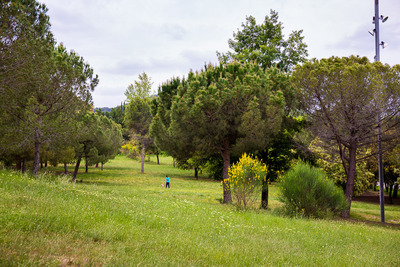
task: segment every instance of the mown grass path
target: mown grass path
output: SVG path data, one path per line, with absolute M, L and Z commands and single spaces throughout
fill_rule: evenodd
M 140 163 L 120 156 L 105 166 L 104 171 L 91 168 L 88 174 L 79 173 L 78 179 L 83 183 L 72 184 L 62 179 L 34 179 L 7 171 L 0 171 L 0 266 L 195 266 L 400 266 L 400 228 L 342 221 L 312 220 L 280 217 L 269 211 L 237 211 L 234 206 L 219 204 L 222 193 L 220 183 L 202 179 L 198 181 L 192 178 L 192 172 L 173 168 L 167 158 L 162 158 L 161 166 L 151 162 L 145 165 L 145 174 L 140 174 Z M 162 188 L 167 173 L 171 178 L 171 189 Z M 271 206 L 277 205 L 275 187 L 271 189 Z M 393 215 L 400 210 L 394 208 Z

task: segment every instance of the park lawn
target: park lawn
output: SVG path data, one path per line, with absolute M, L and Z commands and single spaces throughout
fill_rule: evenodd
M 276 186 L 270 186 L 271 211 L 239 211 L 232 205 L 221 205 L 222 188 L 220 183 L 205 179 L 195 180 L 192 172 L 173 168 L 169 158 L 161 158 L 161 164 L 146 162 L 144 175 L 140 173 L 140 163 L 119 155 L 115 160 L 105 165 L 104 170 L 90 168 L 88 174 L 81 173 L 77 176 L 81 183 L 71 184 L 68 179 L 45 176 L 34 179 L 10 171 L 0 171 L 0 266 L 100 266 L 255 266 L 399 266 L 400 228 L 375 224 L 337 220 L 317 220 L 276 216 L 279 205 Z M 357 215 L 379 212 L 379 206 L 371 204 L 353 203 Z M 400 207 L 387 207 L 387 217 L 398 222 Z M 160 186 L 165 182 L 165 175 L 171 176 L 171 189 Z

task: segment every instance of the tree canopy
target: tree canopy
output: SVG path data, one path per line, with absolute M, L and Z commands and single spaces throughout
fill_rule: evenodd
M 150 124 L 152 120 L 150 91 L 151 89 L 151 79 L 144 73 L 139 76 L 139 81 L 135 81 L 135 85 L 129 85 L 126 94 L 128 102 L 129 103 L 125 111 L 124 123 L 131 133 L 131 137 L 137 139 L 142 145 L 142 165 L 141 172 L 144 173 L 144 166 L 146 143 L 152 142 L 149 133 Z
M 240 155 L 244 152 L 251 152 L 255 150 L 264 148 L 269 136 L 280 128 L 284 104 L 283 89 L 288 86 L 288 77 L 276 68 L 272 68 L 265 71 L 258 65 L 250 63 L 244 64 L 234 62 L 224 65 L 217 66 L 209 65 L 203 71 L 190 74 L 185 86 L 179 87 L 178 93 L 173 100 L 171 112 L 171 124 L 167 130 L 170 136 L 181 138 L 195 145 L 197 152 L 203 155 L 212 155 L 216 152 L 220 154 L 224 162 L 223 174 L 224 184 L 224 202 L 232 202 L 228 184 L 228 172 L 231 154 Z
M 266 16 L 263 23 L 258 25 L 255 18 L 251 16 L 246 17 L 246 22 L 241 24 L 242 28 L 233 34 L 233 39 L 228 39 L 229 47 L 234 51 L 225 53 L 216 52 L 221 62 L 228 62 L 234 60 L 245 62 L 256 62 L 261 65 L 264 69 L 273 66 L 285 71 L 289 71 L 298 63 L 304 62 L 308 55 L 307 50 L 307 46 L 303 41 L 302 30 L 292 32 L 286 40 L 284 35 L 282 23 L 279 21 L 278 12 L 271 10 L 270 16 Z
M 2 1 L 0 14 L 2 23 L 0 29 L 0 97 L 1 121 L 4 136 L 9 138 L 7 143 L 14 148 L 30 146 L 34 146 L 34 157 L 33 172 L 36 176 L 39 168 L 41 145 L 65 140 L 68 132 L 73 128 L 74 118 L 81 112 L 90 109 L 91 99 L 91 94 L 98 82 L 97 75 L 93 75 L 93 69 L 78 55 L 74 51 L 68 52 L 62 44 L 57 45 L 50 31 L 50 25 L 46 6 L 33 0 L 25 1 Z
M 326 151 L 334 151 L 338 153 L 347 177 L 345 196 L 350 204 L 353 195 L 357 161 L 361 160 L 367 155 L 362 155 L 360 148 L 371 145 L 377 141 L 377 134 L 376 130 L 379 123 L 382 127 L 382 142 L 388 141 L 399 136 L 400 86 L 400 65 L 392 66 L 384 65 L 379 62 L 370 63 L 367 58 L 351 56 L 342 58 L 334 57 L 318 60 L 313 60 L 297 66 L 292 76 L 292 80 L 297 88 L 299 99 L 302 105 L 302 109 L 312 122 L 312 132 L 324 142 Z M 343 213 L 343 217 L 349 217 L 350 207 Z

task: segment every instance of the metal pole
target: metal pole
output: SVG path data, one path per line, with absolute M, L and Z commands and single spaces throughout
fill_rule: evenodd
M 378 114 L 378 164 L 379 186 L 379 194 L 380 204 L 381 222 L 385 222 L 384 209 L 384 173 L 382 157 L 382 140 L 381 121 L 380 114 Z M 374 19 L 375 27 L 375 51 L 376 49 L 375 61 L 380 61 L 380 53 L 379 30 L 379 0 L 375 0 L 375 15 Z

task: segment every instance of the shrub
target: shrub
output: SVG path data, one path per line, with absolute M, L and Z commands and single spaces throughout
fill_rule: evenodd
M 253 158 L 249 155 L 243 154 L 239 161 L 235 164 L 232 165 L 229 169 L 229 183 L 232 194 L 235 202 L 238 207 L 246 209 L 249 205 L 255 202 L 257 195 L 259 198 L 262 186 L 262 182 L 265 181 L 267 173 L 267 169 L 266 165 L 261 162 L 256 158 Z
M 326 175 L 322 170 L 300 162 L 283 177 L 280 181 L 280 199 L 285 205 L 285 210 L 288 215 L 299 215 L 309 217 L 325 217 L 329 215 L 337 214 L 344 210 L 348 205 L 343 192 L 340 188 L 335 185 L 333 181 L 327 179 Z
M 139 153 L 137 150 L 136 146 L 132 143 L 134 142 L 129 142 L 121 146 L 121 153 L 125 155 L 130 158 L 135 159 L 138 157 Z

